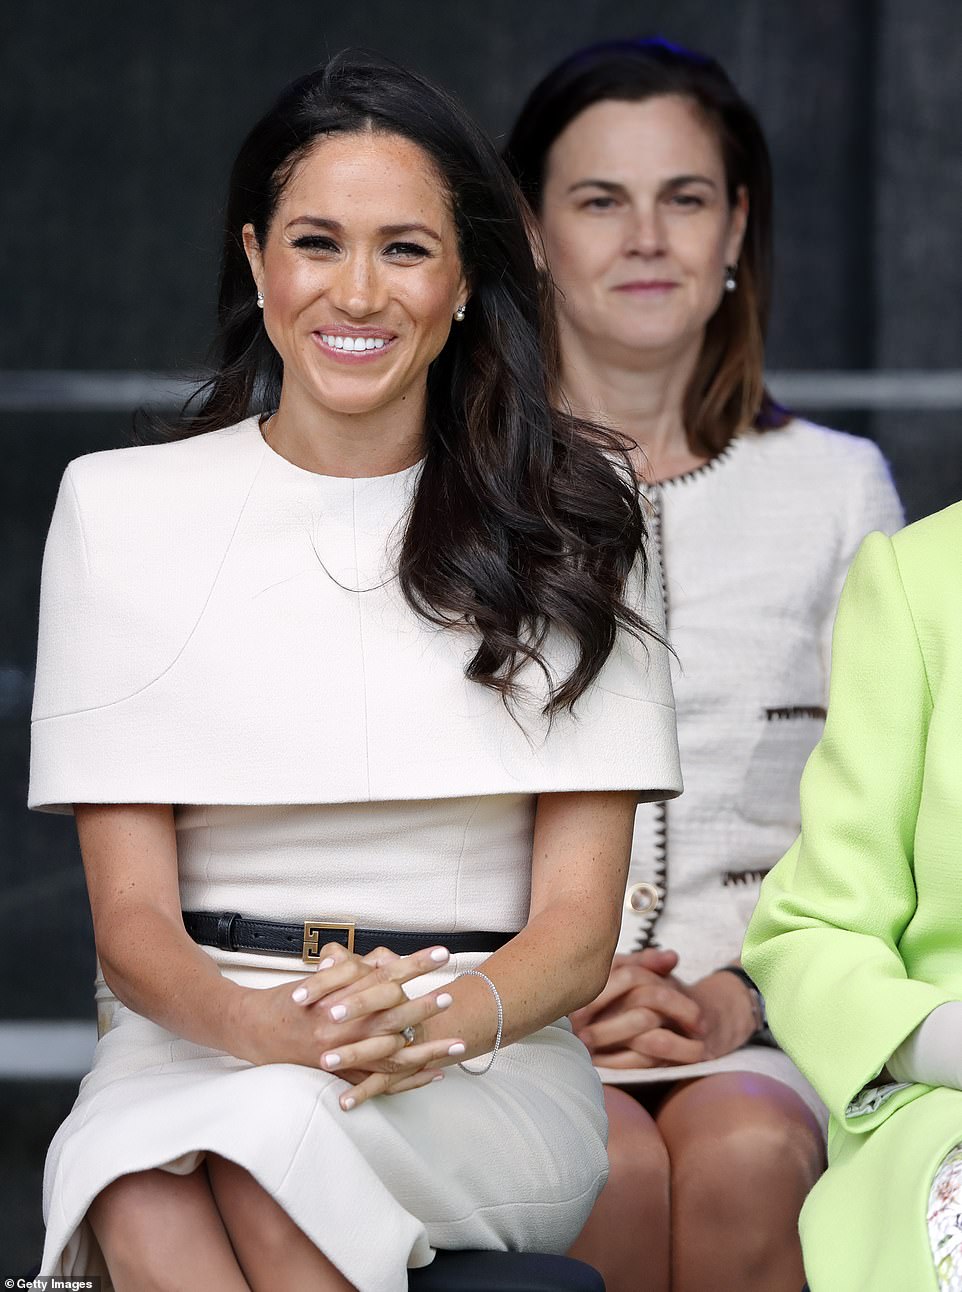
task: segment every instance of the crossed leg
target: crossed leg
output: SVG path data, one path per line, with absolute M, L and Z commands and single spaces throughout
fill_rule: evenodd
M 273 1292 L 279 1285 L 308 1286 L 320 1292 L 354 1292 L 353 1287 L 244 1168 L 210 1153 L 205 1164 L 184 1177 L 157 1169 L 120 1176 L 95 1197 L 87 1216 L 105 1257 L 116 1292 L 203 1292 L 216 1287 L 221 1292 Z

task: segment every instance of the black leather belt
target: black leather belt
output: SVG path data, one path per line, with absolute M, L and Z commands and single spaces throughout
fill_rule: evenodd
M 307 964 L 319 962 L 321 949 L 327 944 L 336 943 L 362 956 L 382 945 L 400 955 L 407 955 L 427 947 L 442 945 L 453 954 L 461 952 L 494 952 L 516 935 L 512 932 L 464 932 L 430 933 L 390 930 L 357 929 L 353 923 L 307 920 L 299 924 L 243 917 L 239 913 L 183 911 L 185 929 L 195 942 L 228 951 L 247 950 L 300 957 Z

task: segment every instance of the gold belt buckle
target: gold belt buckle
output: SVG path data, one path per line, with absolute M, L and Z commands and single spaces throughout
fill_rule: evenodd
M 328 922 L 312 920 L 306 920 L 304 924 L 304 931 L 302 951 L 302 959 L 306 964 L 317 963 L 320 959 L 321 944 L 320 939 L 320 932 L 324 930 L 347 930 L 347 952 L 353 952 L 355 931 L 355 922 Z

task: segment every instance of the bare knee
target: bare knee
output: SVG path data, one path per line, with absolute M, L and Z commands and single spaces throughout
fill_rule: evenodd
M 665 1144 L 650 1114 L 630 1094 L 609 1086 L 604 1093 L 609 1122 L 609 1177 L 582 1231 L 569 1253 L 596 1266 L 613 1292 L 636 1288 L 639 1247 L 644 1252 L 646 1287 L 661 1292 L 668 1287 L 669 1253 L 669 1159 Z
M 200 1178 L 182 1177 L 155 1169 L 120 1176 L 99 1193 L 88 1210 L 87 1217 L 105 1257 L 113 1281 L 118 1288 L 136 1288 L 145 1292 L 178 1292 L 176 1276 L 172 1270 L 171 1243 L 176 1242 L 177 1228 L 173 1221 L 176 1208 L 190 1202 L 190 1196 L 202 1182 Z
M 609 1166 L 608 1188 L 629 1191 L 635 1198 L 668 1195 L 670 1165 L 667 1147 L 653 1119 L 629 1093 L 608 1086 L 605 1092 L 605 1101 L 609 1122 L 608 1150 Z
M 207 1167 L 212 1191 L 228 1232 L 232 1234 L 239 1229 L 247 1236 L 255 1238 L 259 1250 L 267 1259 L 274 1252 L 279 1258 L 289 1250 L 293 1221 L 247 1170 L 231 1160 L 209 1153 L 207 1157 Z
M 823 1168 L 823 1139 L 816 1120 L 793 1090 L 771 1079 L 750 1074 L 728 1074 L 693 1083 L 659 1119 L 669 1148 L 674 1190 L 711 1215 L 728 1222 L 736 1212 L 741 1222 L 748 1213 L 763 1222 L 774 1213 L 795 1214 Z
M 700 1138 L 706 1157 L 716 1172 L 737 1180 L 747 1191 L 762 1197 L 770 1196 L 772 1190 L 804 1196 L 816 1181 L 823 1165 L 824 1150 L 821 1132 L 813 1116 L 789 1088 L 769 1080 L 749 1078 L 745 1089 L 724 1100 L 718 1109 L 720 1125 L 707 1130 Z

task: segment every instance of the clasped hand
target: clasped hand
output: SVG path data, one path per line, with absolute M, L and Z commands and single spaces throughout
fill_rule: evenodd
M 403 984 L 441 968 L 450 957 L 443 947 L 427 948 L 404 958 L 380 947 L 362 958 L 333 943 L 323 947 L 317 971 L 295 984 L 245 991 L 242 1008 L 243 1030 L 251 1042 L 243 1056 L 256 1063 L 293 1062 L 334 1072 L 355 1088 L 339 1098 L 345 1112 L 377 1094 L 394 1094 L 421 1087 L 443 1076 L 439 1064 L 465 1053 L 464 1043 L 457 1036 L 441 1040 L 425 1040 L 424 1023 L 449 1007 L 453 999 L 445 988 L 411 999 L 403 991 Z M 409 1044 L 403 1032 L 412 1027 L 415 1039 Z
M 649 949 L 615 957 L 606 987 L 592 1003 L 571 1015 L 572 1026 L 598 1065 L 605 1068 L 632 1069 L 687 1065 L 719 1057 L 743 1045 L 754 1031 L 754 1015 L 747 991 L 732 973 L 715 973 L 693 984 L 685 984 L 672 975 L 679 958 L 673 950 Z

